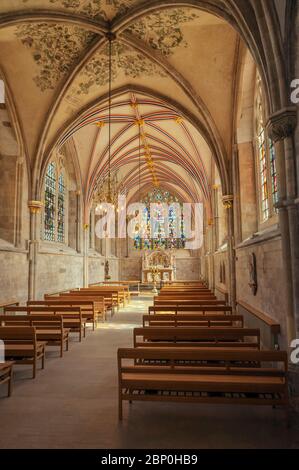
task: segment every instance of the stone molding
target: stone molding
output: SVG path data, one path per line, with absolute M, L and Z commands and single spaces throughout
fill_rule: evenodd
M 267 124 L 268 132 L 269 136 L 274 143 L 278 142 L 292 136 L 296 127 L 297 123 L 297 107 L 289 107 L 281 110 L 275 113 L 270 116 Z
M 234 195 L 224 195 L 222 198 L 223 205 L 225 209 L 231 209 L 233 206 L 234 199 Z

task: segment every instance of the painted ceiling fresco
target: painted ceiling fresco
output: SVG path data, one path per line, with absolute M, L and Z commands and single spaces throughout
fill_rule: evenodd
M 32 78 L 41 91 L 54 88 L 61 78 L 66 75 L 85 49 L 94 41 L 97 35 L 75 26 L 64 24 L 53 25 L 44 23 L 36 24 L 32 23 L 18 26 L 16 32 L 16 36 L 26 48 L 30 49 L 34 60 L 39 69 L 39 73 Z M 191 9 L 169 9 L 149 15 L 133 24 L 126 32 L 130 33 L 167 57 L 171 55 L 179 47 L 188 47 L 181 26 L 186 23 L 194 21 L 199 16 Z M 127 78 L 138 78 L 143 76 L 152 77 L 164 77 L 165 73 L 161 67 L 141 53 L 134 50 L 119 40 L 114 42 L 113 49 L 113 81 L 122 71 Z M 108 81 L 108 46 L 103 51 L 99 51 L 85 67 L 81 73 L 82 79 L 76 91 L 77 94 L 87 94 L 93 86 L 104 86 Z M 63 3 L 73 8 L 80 3 L 79 0 L 67 0 Z M 85 7 L 101 2 L 96 0 L 85 2 Z M 122 2 L 115 1 L 114 6 L 121 7 Z M 51 0 L 54 4 L 57 0 Z
M 126 30 L 145 42 L 154 49 L 159 51 L 166 57 L 174 53 L 175 49 L 180 46 L 183 47 L 188 47 L 188 44 L 184 38 L 184 35 L 182 29 L 182 25 L 189 23 L 200 17 L 194 10 L 185 8 L 183 9 L 172 9 L 155 12 L 139 20 Z
M 142 2 L 139 0 L 47 0 L 46 2 L 42 2 L 43 7 L 54 5 L 57 9 L 61 9 L 62 7 L 68 11 L 81 14 L 90 18 L 101 19 L 107 21 L 112 19 L 125 13 L 133 6 Z M 30 6 L 37 7 L 37 0 L 22 0 L 23 4 Z
M 134 50 L 134 49 L 119 41 L 115 41 L 112 46 L 112 79 L 115 80 L 121 73 L 130 78 L 140 78 L 143 76 L 153 77 L 158 76 L 163 77 L 167 76 L 164 70 L 142 54 Z M 78 95 L 82 94 L 87 94 L 94 86 L 105 86 L 108 82 L 109 55 L 108 48 L 108 44 L 101 53 L 99 51 L 85 67 L 79 76 L 80 82 L 76 92 Z
M 222 118 L 228 115 L 232 101 L 231 96 L 231 73 L 235 57 L 236 35 L 222 19 L 196 8 L 164 3 L 163 7 L 144 11 L 142 16 L 128 18 L 134 6 L 144 4 L 146 8 L 152 1 L 138 0 L 0 0 L 0 16 L 4 15 L 4 24 L 0 36 L 0 64 L 16 99 L 29 157 L 35 159 L 41 148 L 49 150 L 57 138 L 69 139 L 69 129 L 75 128 L 74 141 L 75 151 L 80 153 L 80 169 L 84 182 L 94 172 L 105 170 L 96 166 L 99 160 L 105 163 L 107 159 L 104 153 L 105 143 L 107 148 L 107 126 L 102 129 L 100 115 L 105 106 L 102 97 L 108 93 L 108 45 L 102 32 L 102 22 L 123 14 L 129 13 L 112 44 L 112 71 L 115 112 L 113 124 L 113 133 L 118 135 L 117 142 L 119 150 L 113 161 L 119 168 L 126 166 L 124 173 L 134 185 L 136 161 L 131 161 L 130 157 L 136 152 L 137 132 L 136 122 L 145 122 L 145 131 L 149 138 L 151 153 L 157 164 L 158 177 L 168 181 L 175 172 L 175 183 L 180 181 L 180 171 L 175 165 L 180 162 L 188 168 L 186 192 L 193 176 L 200 179 L 205 173 L 209 179 L 210 148 L 187 121 L 184 109 L 200 121 L 204 106 L 208 109 L 226 146 L 231 144 L 230 121 Z M 22 12 L 37 13 L 41 8 L 44 12 L 32 21 L 26 14 L 22 22 Z M 98 20 L 99 30 L 89 28 L 86 17 Z M 212 85 L 222 99 L 217 99 L 209 93 Z M 82 125 L 82 112 L 87 112 L 88 125 Z M 189 172 L 189 164 L 193 160 L 194 174 Z M 139 106 L 132 105 L 135 93 Z M 54 12 L 63 12 L 56 21 Z M 82 16 L 74 21 L 73 13 Z M 12 18 L 5 19 L 6 12 L 10 13 Z M 199 193 L 201 186 L 207 188 L 207 183 L 198 186 Z M 206 80 L 198 80 L 203 75 Z M 67 133 L 60 136 L 64 129 Z
M 40 72 L 32 78 L 37 86 L 42 91 L 49 89 L 54 89 L 58 82 L 69 72 L 71 68 L 76 62 L 81 54 L 93 41 L 97 35 L 75 26 L 63 24 L 51 24 L 42 23 L 38 24 L 25 24 L 18 26 L 15 34 L 25 47 L 30 49 L 33 58 Z

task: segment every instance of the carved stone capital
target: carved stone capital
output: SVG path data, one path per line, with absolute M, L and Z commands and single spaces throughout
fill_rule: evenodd
M 234 196 L 232 195 L 224 195 L 222 198 L 223 205 L 225 209 L 231 209 L 233 206 Z
M 28 207 L 31 213 L 34 214 L 39 213 L 42 207 L 43 207 L 43 203 L 40 201 L 34 200 L 30 200 L 32 201 L 28 201 Z
M 297 122 L 297 107 L 289 107 L 281 110 L 273 114 L 269 119 L 267 124 L 268 132 L 270 139 L 274 142 L 278 142 L 283 140 L 291 136 L 296 128 Z

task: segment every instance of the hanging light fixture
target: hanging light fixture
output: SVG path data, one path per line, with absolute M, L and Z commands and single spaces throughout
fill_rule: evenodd
M 108 203 L 117 206 L 118 196 L 118 183 L 116 174 L 112 176 L 111 169 L 111 153 L 112 122 L 112 55 L 112 41 L 115 40 L 115 34 L 111 32 L 107 32 L 108 46 L 108 55 L 109 59 L 108 66 L 108 82 L 109 86 L 108 93 L 108 177 L 106 181 L 101 180 L 99 184 L 94 198 L 97 202 L 102 203 Z

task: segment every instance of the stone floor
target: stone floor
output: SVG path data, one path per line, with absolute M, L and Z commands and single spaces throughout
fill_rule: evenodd
M 149 299 L 145 297 L 134 301 L 129 307 L 121 310 L 94 332 L 89 331 L 86 339 L 79 345 L 74 337 L 69 350 L 61 360 L 54 351 L 48 352 L 45 371 L 39 371 L 36 380 L 30 379 L 30 370 L 24 367 L 16 368 L 13 396 L 9 399 L 4 398 L 4 386 L 0 391 L 0 435 L 0 448 L 198 448 L 299 448 L 299 425 L 294 415 L 294 424 L 289 430 L 285 427 L 283 411 L 255 407 L 152 403 L 134 403 L 131 407 L 124 403 L 124 420 L 120 424 L 118 420 L 117 393 L 117 375 L 116 352 L 118 347 L 127 347 L 132 345 L 132 328 L 140 324 L 142 315 L 147 309 Z

